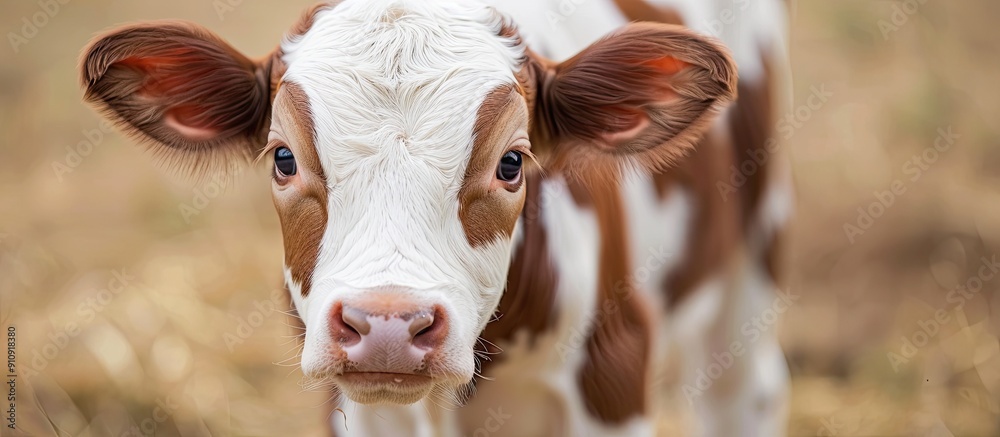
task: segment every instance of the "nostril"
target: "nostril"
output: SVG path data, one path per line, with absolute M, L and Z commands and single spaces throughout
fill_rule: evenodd
M 356 308 L 344 306 L 342 312 L 342 319 L 346 326 L 350 328 L 356 333 L 360 335 L 366 335 L 370 332 L 371 327 L 367 320 L 367 313 Z
M 422 311 L 414 315 L 409 328 L 409 332 L 412 338 L 420 335 L 429 329 L 433 325 L 434 317 L 432 313 L 426 311 Z
M 330 328 L 330 333 L 334 341 L 339 343 L 344 346 L 356 344 L 361 341 L 361 335 L 358 326 L 362 326 L 355 319 L 353 327 L 347 320 L 350 318 L 346 315 L 350 312 L 348 308 L 338 303 L 332 309 L 329 320 Z M 367 326 L 366 322 L 363 326 Z
M 412 341 L 413 345 L 426 349 L 433 349 L 440 346 L 447 334 L 447 320 L 440 307 L 436 307 L 433 311 L 423 312 L 411 323 L 410 332 L 413 337 Z

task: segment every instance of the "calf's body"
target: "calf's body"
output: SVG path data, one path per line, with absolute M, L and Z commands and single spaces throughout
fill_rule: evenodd
M 776 1 L 651 1 L 641 5 L 629 0 L 581 2 L 568 10 L 563 1 L 497 1 L 494 6 L 512 15 L 531 47 L 540 47 L 553 59 L 565 58 L 631 20 L 658 20 L 680 24 L 723 39 L 732 50 L 740 72 L 739 98 L 717 120 L 692 154 L 676 166 L 659 172 L 633 172 L 623 176 L 612 189 L 594 193 L 607 199 L 595 204 L 561 176 L 541 182 L 540 215 L 558 280 L 552 310 L 555 320 L 547 329 L 510 332 L 505 336 L 485 337 L 505 351 L 489 367 L 472 403 L 479 414 L 462 414 L 466 434 L 480 428 L 501 405 L 509 415 L 530 420 L 508 420 L 496 435 L 655 435 L 658 404 L 664 390 L 677 390 L 678 405 L 690 406 L 693 418 L 687 431 L 693 435 L 732 436 L 778 436 L 786 432 L 788 369 L 777 341 L 774 320 L 760 321 L 764 314 L 787 309 L 788 297 L 774 295 L 780 283 L 781 236 L 791 213 L 791 191 L 787 165 L 779 150 L 775 123 L 788 93 L 783 3 Z M 608 293 L 601 286 L 629 281 L 637 294 Z M 679 364 L 681 375 L 670 387 L 663 383 L 670 363 Z M 500 305 L 519 299 L 518 290 L 509 288 Z M 625 330 L 636 313 L 648 318 L 646 322 Z M 524 300 L 539 304 L 544 299 L 525 290 Z M 649 356 L 637 355 L 637 345 L 649 344 Z M 627 363 L 647 359 L 648 366 L 631 369 Z M 587 379 L 607 381 L 602 391 Z

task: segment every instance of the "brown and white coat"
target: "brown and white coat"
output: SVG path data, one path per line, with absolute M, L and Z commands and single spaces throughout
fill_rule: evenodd
M 272 192 L 284 236 L 286 285 L 305 330 L 302 367 L 307 376 L 334 380 L 345 415 L 330 416 L 336 435 L 653 435 L 658 383 L 672 356 L 683 361 L 682 391 L 694 407 L 698 435 L 783 435 L 787 368 L 771 327 L 749 322 L 774 303 L 781 229 L 788 217 L 790 195 L 773 139 L 773 117 L 784 98 L 783 6 L 779 0 L 696 1 L 524 0 L 496 1 L 494 7 L 461 0 L 347 0 L 325 3 L 307 12 L 274 54 L 253 62 L 199 26 L 172 22 L 147 23 L 116 30 L 96 40 L 84 54 L 82 75 L 88 98 L 131 133 L 194 172 L 218 171 L 234 159 L 274 155 L 277 162 Z M 503 177 L 499 168 L 521 159 L 517 177 Z M 746 160 L 753 160 L 755 171 L 732 180 Z M 675 24 L 629 24 L 636 20 Z M 730 51 L 704 33 L 715 34 Z

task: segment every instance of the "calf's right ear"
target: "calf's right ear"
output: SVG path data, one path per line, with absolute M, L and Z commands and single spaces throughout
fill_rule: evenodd
M 191 171 L 197 171 L 221 165 L 230 166 L 226 161 L 235 158 L 251 159 L 265 142 L 269 121 L 276 56 L 270 56 L 261 61 L 252 61 L 208 30 L 190 23 L 168 21 L 144 23 L 120 28 L 99 37 L 85 49 L 81 64 L 81 78 L 86 100 L 96 106 L 128 132 L 150 145 L 152 149 Z
M 532 143 L 540 143 L 583 168 L 616 171 L 623 167 L 634 167 L 658 171 L 669 168 L 694 147 L 719 111 L 736 97 L 737 69 L 728 51 L 720 42 L 679 26 L 633 22 L 588 47 L 572 58 L 558 64 L 529 56 L 528 80 L 536 84 L 537 94 L 534 116 L 536 138 Z

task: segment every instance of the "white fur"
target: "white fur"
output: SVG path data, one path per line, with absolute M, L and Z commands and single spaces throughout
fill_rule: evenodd
M 792 217 L 794 206 L 794 195 L 788 161 L 782 156 L 770 156 L 771 168 L 766 190 L 760 203 L 755 219 L 754 227 L 755 231 L 749 244 L 752 250 L 761 250 L 767 242 L 772 240 L 780 230 L 787 226 Z
M 406 430 L 406 435 L 416 437 L 433 437 L 443 435 L 435 431 L 435 427 L 427 413 L 426 406 L 422 404 L 416 404 L 405 406 L 369 406 L 358 404 L 348 400 L 342 402 L 341 407 L 343 413 L 335 411 L 330 418 L 332 428 L 337 436 L 389 436 L 398 435 L 402 430 Z
M 485 0 L 491 5 L 510 16 L 517 23 L 522 35 L 529 47 L 554 60 L 561 61 L 571 57 L 602 37 L 628 22 L 611 0 Z
M 711 380 L 711 385 L 697 396 L 693 396 L 694 429 L 689 430 L 690 435 L 718 437 L 735 435 L 753 437 L 781 436 L 786 434 L 788 407 L 788 368 L 777 340 L 777 326 L 771 326 L 757 337 L 746 335 L 744 328 L 754 317 L 758 317 L 771 306 L 775 298 L 773 285 L 764 271 L 751 263 L 740 265 L 738 261 L 725 275 L 707 280 L 690 300 L 677 310 L 677 317 L 669 322 L 669 333 L 678 344 L 684 366 L 683 386 L 697 387 L 697 371 L 707 372 L 710 366 L 721 363 L 712 353 L 725 353 L 733 342 L 739 342 L 744 352 L 740 357 L 735 357 L 732 365 L 724 370 L 721 377 Z
M 629 229 L 629 244 L 632 260 L 638 267 L 652 263 L 656 268 L 647 275 L 636 275 L 636 284 L 640 290 L 647 292 L 649 298 L 656 308 L 665 308 L 667 304 L 663 291 L 665 274 L 673 270 L 682 262 L 689 240 L 694 211 L 692 195 L 684 188 L 674 187 L 662 202 L 651 177 L 637 171 L 628 175 L 622 188 Z
M 288 69 L 283 80 L 299 84 L 308 96 L 315 126 L 317 152 L 328 183 L 328 225 L 323 236 L 309 296 L 302 298 L 293 292 L 297 308 L 308 328 L 301 364 L 308 375 L 330 370 L 326 352 L 330 340 L 324 316 L 335 302 L 383 286 L 403 287 L 421 300 L 443 306 L 450 316 L 450 332 L 441 351 L 441 364 L 460 376 L 471 377 L 473 370 L 472 347 L 496 307 L 506 279 L 511 242 L 503 238 L 475 248 L 469 244 L 458 215 L 458 193 L 470 155 L 476 111 L 488 92 L 502 84 L 515 82 L 514 71 L 524 50 L 498 36 L 500 22 L 495 14 L 483 5 L 455 0 L 434 1 L 398 0 L 349 0 L 317 14 L 307 34 L 282 44 Z

